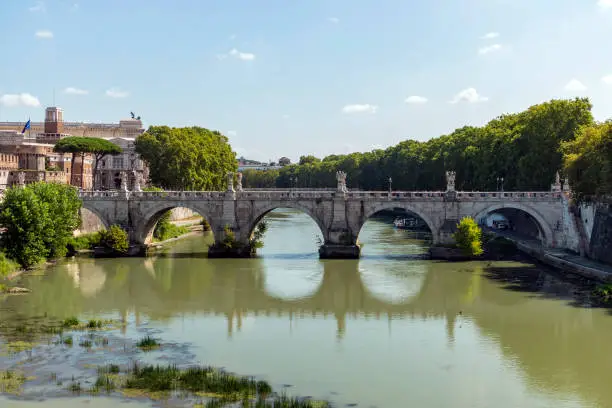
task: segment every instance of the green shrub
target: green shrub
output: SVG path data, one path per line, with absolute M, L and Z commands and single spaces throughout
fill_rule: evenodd
M 69 253 L 73 253 L 80 250 L 90 249 L 94 249 L 95 247 L 100 245 L 100 232 L 95 232 L 90 234 L 84 234 L 76 237 L 72 237 L 68 242 L 67 247 Z
M 483 253 L 482 246 L 482 231 L 474 219 L 470 217 L 463 217 L 457 225 L 457 230 L 453 235 L 457 247 L 461 249 L 467 254 L 473 256 L 478 256 Z
M 0 278 L 8 276 L 11 273 L 19 269 L 19 264 L 16 262 L 6 257 L 6 255 L 2 252 L 0 252 Z
M 160 241 L 164 241 L 169 239 L 178 237 L 189 232 L 189 229 L 183 226 L 178 226 L 170 222 L 171 211 L 166 211 L 160 218 L 154 229 L 153 236 L 154 240 Z
M 202 230 L 205 231 L 211 231 L 211 227 L 208 221 L 207 221 L 204 217 L 200 223 L 202 226 Z
M 129 241 L 127 232 L 117 225 L 112 225 L 109 229 L 100 231 L 100 246 L 113 250 L 119 253 L 127 253 L 129 246 Z
M 262 219 L 257 225 L 250 239 L 250 246 L 253 253 L 258 249 L 264 246 L 263 242 L 263 238 L 265 234 L 268 229 L 268 225 L 266 221 Z

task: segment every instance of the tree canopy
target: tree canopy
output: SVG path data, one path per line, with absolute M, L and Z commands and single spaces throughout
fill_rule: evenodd
M 76 188 L 64 184 L 46 183 L 40 182 L 21 187 L 9 188 L 0 207 L 0 224 L 6 229 L 3 235 L 3 247 L 8 257 L 15 260 L 23 267 L 29 267 L 48 258 L 56 258 L 65 254 L 68 241 L 71 237 L 74 230 L 78 228 L 81 222 L 79 211 L 81 205 Z
M 226 187 L 226 174 L 237 170 L 236 156 L 228 142 L 227 137 L 218 132 L 199 127 L 175 128 L 164 126 L 153 126 L 137 138 L 135 146 L 142 159 L 146 161 L 150 168 L 150 180 L 156 185 L 166 189 L 187 190 L 220 190 Z
M 588 201 L 605 197 L 609 199 L 612 194 L 612 120 L 606 122 L 585 126 L 579 130 L 576 138 L 563 144 L 563 149 L 565 153 L 565 171 L 569 178 L 570 184 L 576 198 L 580 201 Z
M 90 137 L 71 136 L 61 139 L 55 144 L 54 149 L 55 152 L 67 153 L 72 153 L 71 172 L 74 167 L 74 162 L 75 154 L 80 153 L 83 160 L 85 153 L 93 154 L 95 158 L 93 173 L 94 178 L 93 183 L 96 186 L 97 169 L 100 161 L 103 157 L 110 154 L 112 155 L 121 153 L 122 151 L 121 147 L 105 139 Z M 81 180 L 83 180 L 84 166 L 81 166 Z
M 425 141 L 407 140 L 383 150 L 374 150 L 370 152 L 328 156 L 320 160 L 312 156 L 302 156 L 298 165 L 291 165 L 281 168 L 274 186 L 284 188 L 291 187 L 295 184 L 292 180 L 298 179 L 298 187 L 333 187 L 336 183 L 335 174 L 337 170 L 346 171 L 348 188 L 368 190 L 387 190 L 390 176 L 395 190 L 440 190 L 446 187 L 445 170 L 456 170 L 456 189 L 461 190 L 495 191 L 499 186 L 497 179 L 504 177 L 503 188 L 507 190 L 548 190 L 563 162 L 562 144 L 575 139 L 577 130 L 593 124 L 590 101 L 584 97 L 568 100 L 553 100 L 533 106 L 522 112 L 499 116 L 482 127 L 468 126 L 457 129 L 452 133 Z M 269 176 L 250 174 L 245 179 L 245 186 L 250 187 L 252 182 L 261 185 Z

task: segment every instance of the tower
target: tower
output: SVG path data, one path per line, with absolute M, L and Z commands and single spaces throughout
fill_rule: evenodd
M 63 109 L 56 107 L 47 107 L 45 111 L 44 134 L 63 134 Z

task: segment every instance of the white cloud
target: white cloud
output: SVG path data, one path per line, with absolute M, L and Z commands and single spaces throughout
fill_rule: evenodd
M 329 17 L 328 20 L 330 22 L 334 24 L 336 24 L 340 22 L 339 18 L 335 17 Z
M 46 39 L 50 39 L 54 37 L 53 32 L 46 30 L 40 30 L 36 32 L 35 35 L 37 38 Z
M 233 137 L 235 137 L 237 134 L 238 133 L 234 130 L 229 130 L 228 132 L 227 130 L 227 135 Z
M 576 79 L 572 79 L 565 85 L 564 89 L 567 91 L 574 92 L 580 92 L 585 91 L 588 89 L 587 88 L 583 83 Z
M 251 53 L 247 53 L 238 51 L 236 48 L 232 48 L 234 49 L 230 50 L 228 55 L 241 60 L 247 61 L 251 61 L 255 59 L 255 54 Z
M 499 44 L 492 44 L 492 45 L 479 48 L 478 53 L 482 55 L 497 51 L 501 49 L 503 45 Z
M 34 6 L 29 7 L 29 11 L 32 12 L 45 12 L 46 10 L 45 5 L 42 1 L 38 1 Z
M 64 93 L 74 95 L 87 95 L 89 91 L 73 87 L 68 87 L 64 89 Z
M 610 74 L 603 77 L 601 78 L 602 82 L 608 85 L 612 85 L 612 74 Z
M 597 4 L 600 8 L 605 9 L 612 9 L 612 0 L 598 0 L 598 2 Z
M 110 88 L 105 92 L 106 96 L 113 98 L 124 98 L 129 96 L 129 92 L 121 90 L 118 88 Z
M 7 107 L 37 107 L 41 105 L 38 98 L 28 93 L 22 93 L 20 94 L 7 94 L 0 96 L 0 105 Z
M 351 114 L 352 113 L 374 113 L 378 110 L 378 106 L 370 104 L 351 104 L 343 107 L 342 110 L 343 113 Z
M 428 100 L 428 99 L 424 97 L 415 95 L 411 96 L 410 96 L 405 99 L 405 103 L 412 104 L 423 104 L 429 101 Z
M 500 34 L 497 32 L 489 32 L 481 37 L 481 39 L 493 39 L 499 37 Z
M 455 104 L 460 102 L 475 103 L 480 102 L 484 102 L 488 100 L 488 98 L 478 94 L 475 88 L 467 88 L 457 93 L 454 97 L 449 103 Z

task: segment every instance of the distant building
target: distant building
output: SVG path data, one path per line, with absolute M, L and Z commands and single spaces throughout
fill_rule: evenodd
M 87 154 L 83 157 L 79 154 L 74 157 L 74 168 L 71 168 L 73 155 L 54 153 L 52 149 L 59 139 L 70 136 L 96 137 L 106 139 L 122 147 L 123 154 L 104 157 L 98 165 L 99 176 L 95 178 L 98 184 L 95 188 L 108 189 L 120 188 L 121 182 L 121 174 L 125 171 L 128 178 L 128 187 L 133 188 L 136 173 L 144 175 L 145 165 L 136 153 L 134 146 L 135 139 L 144 132 L 141 120 L 136 118 L 120 120 L 119 123 L 103 123 L 65 122 L 62 109 L 58 107 L 48 107 L 45 111 L 45 122 L 31 122 L 30 129 L 22 134 L 24 122 L 0 122 L 0 153 L 11 154 L 17 156 L 18 168 L 12 171 L 17 174 L 19 170 L 26 172 L 26 183 L 41 180 L 66 182 L 83 189 L 91 189 L 93 185 L 93 171 L 95 165 L 93 156 Z M 5 180 L 0 172 L 0 189 L 17 183 L 17 178 L 9 175 Z
M 241 172 L 247 170 L 257 170 L 264 171 L 269 170 L 280 169 L 282 166 L 276 164 L 271 162 L 269 163 L 264 163 L 252 160 L 246 159 L 243 157 L 238 158 L 238 171 Z

